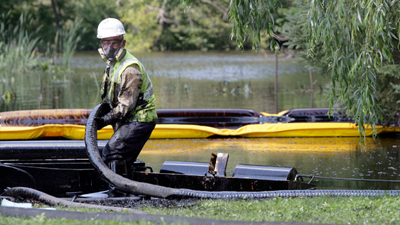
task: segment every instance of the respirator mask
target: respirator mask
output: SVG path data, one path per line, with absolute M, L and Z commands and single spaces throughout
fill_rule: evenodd
M 119 39 L 117 43 L 115 40 L 109 40 L 103 41 L 102 39 L 101 43 L 102 47 L 98 49 L 98 51 L 100 55 L 103 59 L 105 61 L 119 61 L 120 59 L 121 54 L 122 54 L 124 49 L 122 46 L 123 39 Z M 114 48 L 118 45 L 119 46 L 118 48 Z

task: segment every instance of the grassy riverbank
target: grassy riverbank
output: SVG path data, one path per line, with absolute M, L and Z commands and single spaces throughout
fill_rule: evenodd
M 180 207 L 153 207 L 147 206 L 136 208 L 150 214 L 165 215 L 175 215 L 179 216 L 229 220 L 281 222 L 301 222 L 318 223 L 341 224 L 400 224 L 400 197 L 390 197 L 384 196 L 382 197 L 318 197 L 310 198 L 306 197 L 290 198 L 277 198 L 265 200 L 246 200 L 240 201 L 212 200 L 200 201 Z M 60 220 L 48 219 L 43 215 L 31 219 L 13 218 L 0 216 L 0 224 L 47 224 L 51 225 L 74 224 L 131 224 L 123 222 L 90 220 L 92 221 L 82 221 L 62 219 Z M 154 224 L 152 223 L 138 222 L 133 224 Z
M 171 209 L 161 208 L 157 209 L 151 208 L 142 208 L 141 210 L 154 214 L 177 215 L 182 216 L 231 220 L 260 221 L 302 222 L 317 223 L 346 224 L 400 224 L 400 197 L 326 197 L 302 198 L 276 198 L 268 200 L 252 201 L 228 201 L 224 200 L 210 201 L 202 201 L 192 207 Z

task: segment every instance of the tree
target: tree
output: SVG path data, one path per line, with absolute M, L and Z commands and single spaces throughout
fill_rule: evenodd
M 232 24 L 232 35 L 236 37 L 237 43 L 239 48 L 243 48 L 243 44 L 247 39 L 251 39 L 253 43 L 253 48 L 258 50 L 261 40 L 261 34 L 266 33 L 271 36 L 274 32 L 274 28 L 275 22 L 274 14 L 281 5 L 284 0 L 271 0 L 267 1 L 249 0 L 231 0 L 229 13 L 230 15 L 230 20 Z M 274 39 L 271 39 L 272 43 L 271 44 L 272 48 L 274 45 Z
M 109 17 L 114 18 L 118 18 L 118 12 L 119 5 L 114 3 L 111 4 L 109 0 L 82 0 L 77 2 L 75 8 L 75 14 L 77 18 L 82 18 L 82 27 L 86 28 L 86 30 L 81 32 L 81 41 L 79 44 L 79 49 L 96 49 L 100 46 L 99 39 L 97 39 L 97 27 L 100 22 L 104 19 Z
M 120 11 L 122 22 L 126 25 L 128 32 L 125 38 L 129 40 L 127 48 L 134 51 L 138 51 L 151 50 L 155 51 L 172 50 L 182 50 L 199 49 L 203 50 L 214 49 L 222 50 L 235 47 L 235 42 L 230 40 L 230 26 L 228 16 L 229 0 L 204 0 L 193 2 L 190 8 L 184 9 L 179 0 L 154 0 L 150 1 L 140 0 L 127 0 Z
M 323 53 L 324 58 L 320 63 L 326 67 L 325 72 L 331 76 L 333 87 L 331 93 L 330 107 L 332 108 L 336 101 L 343 103 L 349 115 L 353 117 L 359 126 L 360 136 L 364 135 L 364 124 L 373 125 L 386 122 L 383 118 L 393 118 L 399 109 L 399 100 L 400 60 L 399 47 L 400 27 L 400 0 L 334 0 L 330 1 L 322 0 L 305 1 L 301 3 L 308 5 L 308 15 L 304 28 L 308 43 L 307 50 L 308 58 L 313 61 L 317 60 L 316 55 Z M 274 14 L 281 6 L 283 0 L 272 0 L 268 1 L 256 0 L 231 0 L 229 13 L 232 25 L 232 34 L 236 39 L 239 47 L 250 37 L 253 42 L 253 46 L 256 50 L 260 44 L 260 35 L 264 32 L 271 35 L 275 32 Z M 390 99 L 382 99 L 388 91 L 392 94 Z M 189 4 L 189 0 L 182 0 L 184 4 Z M 387 105 L 390 101 L 391 105 Z

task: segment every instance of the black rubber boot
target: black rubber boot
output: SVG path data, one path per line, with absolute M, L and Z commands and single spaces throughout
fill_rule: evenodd
M 113 160 L 108 163 L 109 168 L 114 172 L 124 177 L 128 177 L 128 171 L 126 162 L 123 160 Z M 125 192 L 117 187 L 110 185 L 110 189 L 107 193 L 109 197 L 125 197 L 129 194 Z
M 128 177 L 128 170 L 126 162 L 123 160 L 113 160 L 108 163 L 109 168 L 114 172 L 124 177 Z

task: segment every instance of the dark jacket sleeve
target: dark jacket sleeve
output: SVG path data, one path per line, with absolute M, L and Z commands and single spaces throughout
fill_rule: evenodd
M 126 115 L 136 107 L 137 102 L 141 89 L 143 81 L 142 80 L 142 75 L 140 69 L 136 64 L 131 66 L 127 67 L 121 75 L 120 88 L 118 95 L 118 102 L 117 106 L 113 108 L 113 118 L 119 120 L 123 119 Z

